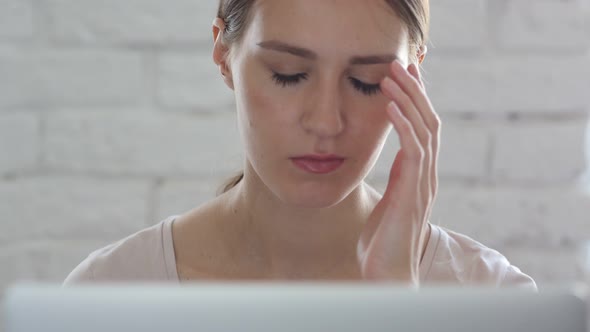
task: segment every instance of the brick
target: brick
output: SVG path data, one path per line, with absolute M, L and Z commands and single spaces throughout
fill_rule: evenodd
M 497 58 L 490 69 L 494 72 L 495 82 L 493 93 L 493 100 L 491 109 L 496 112 L 522 112 L 527 113 L 543 112 L 558 113 L 564 111 L 581 111 L 586 110 L 589 104 L 587 96 L 590 89 L 590 66 L 588 66 L 588 58 L 583 56 L 529 56 L 524 59 L 520 57 L 507 57 Z
M 485 45 L 487 30 L 487 22 L 486 1 L 480 0 L 446 0 L 444 1 L 434 1 L 430 3 L 431 17 L 431 37 L 432 51 L 436 52 L 445 50 L 468 49 L 481 49 Z
M 34 31 L 31 2 L 26 0 L 0 0 L 0 8 L 3 8 L 0 12 L 0 39 L 15 39 L 28 38 L 33 36 Z
M 172 215 L 180 215 L 190 210 L 215 198 L 217 191 L 225 181 L 241 170 L 238 167 L 234 173 L 220 174 L 211 179 L 201 178 L 203 179 L 177 180 L 166 180 L 161 187 L 156 191 L 157 203 L 156 220 L 162 220 Z
M 0 174 L 4 174 L 24 170 L 29 170 L 37 167 L 37 163 L 40 151 L 39 146 L 40 139 L 39 126 L 39 120 L 37 115 L 33 113 L 11 114 L 0 114 Z
M 525 181 L 537 183 L 548 183 L 573 182 L 583 173 L 586 167 L 585 152 L 585 137 L 587 129 L 586 121 L 569 122 L 561 122 L 530 124 L 519 123 L 496 127 L 494 131 L 494 155 L 492 165 L 492 176 L 494 180 L 511 181 Z
M 234 108 L 234 96 L 233 92 L 223 81 L 218 68 L 212 58 L 211 52 L 187 55 L 165 55 L 160 58 L 158 69 L 159 86 L 158 87 L 158 95 L 160 103 L 165 106 L 174 107 L 189 107 L 201 110 L 226 110 Z
M 54 177 L 40 177 L 20 178 L 13 180 L 8 180 L 0 182 L 0 218 L 3 224 L 3 230 L 0 234 L 0 244 L 5 245 L 45 239 L 61 240 L 84 239 L 115 240 L 144 226 L 146 221 L 149 186 L 141 181 L 114 179 L 110 180 L 86 178 Z
M 88 43 L 161 44 L 179 43 L 190 44 L 197 42 L 207 42 L 212 43 L 212 22 L 216 15 L 216 1 L 187 0 L 177 0 L 164 2 L 156 0 L 129 0 L 125 1 L 111 0 L 98 1 L 86 0 L 48 0 L 49 13 L 54 25 L 53 32 L 58 40 Z
M 587 93 L 590 89 L 590 69 L 587 57 L 581 56 L 556 56 L 536 55 L 527 57 L 526 62 L 520 57 L 501 56 L 493 59 L 448 57 L 436 56 L 427 57 L 424 63 L 424 77 L 429 95 L 434 106 L 440 113 L 453 112 L 496 113 L 516 112 L 529 113 L 557 113 L 565 111 L 582 111 L 588 108 Z
M 61 283 L 70 272 L 84 259 L 93 251 L 107 245 L 109 241 L 100 240 L 86 241 L 73 240 L 65 241 L 59 241 L 43 240 L 45 241 L 30 242 L 9 246 L 0 247 L 0 263 L 3 268 L 3 273 L 0 273 L 0 288 L 8 287 L 18 282 L 29 281 L 42 282 Z
M 440 113 L 467 112 L 487 112 L 490 108 L 492 97 L 492 92 L 495 82 L 493 72 L 490 71 L 490 65 L 489 60 L 480 58 L 453 56 L 453 57 L 431 55 L 427 56 L 423 64 L 423 79 L 426 85 L 427 91 L 435 109 Z
M 3 92 L 0 96 L 0 107 L 15 107 L 22 106 L 41 107 L 70 105 L 99 104 L 131 104 L 136 103 L 140 96 L 142 82 L 141 62 L 138 56 L 116 52 L 74 51 L 38 51 L 33 53 L 17 52 L 1 52 L 0 57 L 0 88 Z
M 590 195 L 571 188 L 523 189 L 516 187 L 489 188 L 485 187 L 466 187 L 443 183 L 440 187 L 431 220 L 434 223 L 465 234 L 493 248 L 508 246 L 519 247 L 537 247 L 549 250 L 575 245 L 586 240 L 590 231 L 590 226 L 587 222 L 587 217 L 590 212 Z
M 590 28 L 586 19 L 588 14 L 582 7 L 581 1 L 542 0 L 533 2 L 525 0 L 513 0 L 496 3 L 502 5 L 495 20 L 494 29 L 498 45 L 505 50 L 513 50 L 533 52 L 545 50 L 569 52 L 576 51 L 585 51 L 588 45 L 587 32 Z
M 208 116 L 198 116 L 194 114 L 172 114 L 156 112 L 125 111 L 121 112 L 107 112 L 95 111 L 83 113 L 64 111 L 55 113 L 48 119 L 45 145 L 47 166 L 53 169 L 80 172 L 97 172 L 124 175 L 152 175 L 165 176 L 198 175 L 209 176 L 230 171 L 242 166 L 242 150 L 234 114 L 212 114 Z
M 481 123 L 452 121 L 446 122 L 443 121 L 441 128 L 441 135 L 439 159 L 439 176 L 441 179 L 448 178 L 481 179 L 486 177 L 488 166 L 488 158 L 490 150 L 490 130 L 486 125 Z

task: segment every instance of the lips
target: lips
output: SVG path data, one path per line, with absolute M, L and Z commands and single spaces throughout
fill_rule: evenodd
M 345 158 L 335 155 L 307 155 L 291 158 L 295 166 L 307 172 L 315 174 L 325 174 L 330 173 L 334 171 L 340 167 L 344 162 Z

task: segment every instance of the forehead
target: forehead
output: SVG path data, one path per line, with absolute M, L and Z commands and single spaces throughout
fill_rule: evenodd
M 373 51 L 390 52 L 394 51 L 407 42 L 406 28 L 403 22 L 385 0 L 257 0 L 252 8 L 250 25 L 246 36 L 253 44 L 265 40 L 275 39 L 310 48 L 322 55 L 336 52 L 350 54 L 355 54 Z

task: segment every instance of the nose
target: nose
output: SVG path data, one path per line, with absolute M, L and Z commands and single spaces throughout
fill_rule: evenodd
M 306 102 L 304 102 L 305 108 L 301 120 L 303 128 L 308 132 L 323 138 L 335 137 L 343 131 L 344 127 L 344 122 L 342 110 L 342 98 L 339 91 L 338 84 L 333 81 L 329 82 L 327 80 L 317 86 L 312 88 L 311 94 Z

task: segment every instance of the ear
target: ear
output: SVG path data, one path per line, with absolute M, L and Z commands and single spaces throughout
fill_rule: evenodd
M 214 42 L 213 53 L 213 59 L 215 63 L 219 68 L 219 69 L 224 81 L 229 88 L 233 90 L 234 89 L 232 76 L 231 69 L 229 65 L 229 48 L 223 41 L 223 34 L 225 30 L 225 22 L 221 18 L 217 18 L 213 21 L 212 28 Z
M 424 45 L 419 48 L 417 56 L 418 56 L 419 65 L 420 63 L 421 65 L 424 60 L 427 53 L 427 47 L 428 46 Z

